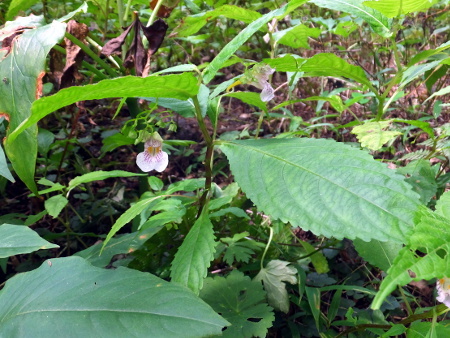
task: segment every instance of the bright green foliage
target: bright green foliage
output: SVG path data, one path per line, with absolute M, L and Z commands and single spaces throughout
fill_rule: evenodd
M 177 27 L 176 32 L 178 35 L 183 37 L 192 35 L 198 32 L 202 27 L 216 18 L 222 16 L 232 19 L 242 21 L 248 24 L 260 18 L 261 14 L 255 11 L 247 9 L 232 5 L 225 5 L 211 11 L 193 16 L 188 17 Z
M 318 6 L 327 8 L 339 11 L 343 11 L 353 15 L 362 19 L 370 25 L 374 32 L 386 38 L 390 37 L 392 34 L 390 24 L 391 26 L 390 20 L 377 10 L 371 8 L 366 6 L 368 2 L 363 2 L 363 0 L 312 0 L 311 2 Z M 397 0 L 393 0 L 398 2 Z
M 394 131 L 389 131 L 383 130 L 390 127 L 391 121 L 378 121 L 374 122 L 367 122 L 362 125 L 353 128 L 352 133 L 357 135 L 358 140 L 361 144 L 362 147 L 366 147 L 372 150 L 378 150 L 385 144 L 396 138 L 402 132 Z
M 405 166 L 397 169 L 400 174 L 407 175 L 406 181 L 410 183 L 413 188 L 420 196 L 422 204 L 427 204 L 436 194 L 438 186 L 437 187 L 436 178 L 438 166 L 431 167 L 429 160 L 420 159 L 418 160 L 412 161 Z
M 30 129 L 18 136 L 18 140 L 8 139 L 12 131 L 31 115 L 31 105 L 39 94 L 38 88 L 41 83 L 39 77 L 44 68 L 46 57 L 51 48 L 63 38 L 66 27 L 65 23 L 55 22 L 35 29 L 26 30 L 19 38 L 15 39 L 10 54 L 0 61 L 0 98 L 0 113 L 9 115 L 9 126 L 5 150 L 12 165 L 19 178 L 26 184 L 29 189 L 36 193 L 37 189 L 34 179 L 35 164 L 37 152 L 37 126 L 32 124 Z M 33 54 L 33 58 L 28 57 Z
M 296 284 L 297 280 L 296 276 L 297 272 L 296 268 L 288 265 L 291 263 L 279 260 L 271 260 L 265 268 L 261 269 L 257 276 L 253 277 L 255 281 L 263 281 L 264 289 L 266 290 L 269 303 L 274 309 L 287 313 L 289 310 L 289 297 L 286 288 L 285 282 L 292 284 Z
M 167 282 L 150 274 L 120 267 L 116 270 L 107 270 L 94 267 L 78 256 L 49 260 L 36 270 L 18 275 L 10 279 L 0 293 L 0 324 L 2 335 L 12 337 L 20 335 L 40 337 L 48 336 L 50 332 L 52 337 L 108 336 L 112 335 L 143 337 L 151 332 L 154 337 L 170 336 L 199 337 L 220 334 L 222 327 L 229 324 L 197 297 L 186 289 Z
M 412 323 L 411 327 L 407 331 L 407 337 L 410 338 L 437 337 L 436 338 L 442 337 L 446 337 L 450 335 L 450 328 L 447 323 L 443 322 L 444 323 L 429 322 L 423 321 L 425 322 L 417 322 Z
M 235 92 L 233 93 L 229 93 L 224 95 L 224 96 L 236 98 L 246 103 L 254 106 L 259 108 L 262 111 L 266 112 L 268 111 L 266 102 L 263 102 L 260 97 L 260 94 L 253 92 Z
M 53 217 L 53 218 L 57 218 L 60 213 L 68 203 L 68 199 L 61 195 L 56 195 L 51 197 L 45 201 L 45 208 L 49 215 Z
M 413 232 L 409 238 L 407 245 L 399 253 L 392 266 L 388 271 L 388 274 L 381 284 L 379 292 L 375 298 L 372 305 L 373 309 L 378 309 L 381 305 L 384 299 L 399 285 L 405 285 L 413 280 L 439 278 L 450 275 L 450 237 L 450 220 L 433 212 L 423 207 L 417 213 L 415 220 L 416 225 Z M 426 254 L 424 256 L 416 254 L 416 249 Z M 414 279 L 409 273 L 414 273 Z
M 83 86 L 76 86 L 63 89 L 54 95 L 42 98 L 34 103 L 32 107 L 32 114 L 27 120 L 11 133 L 8 142 L 12 142 L 22 131 L 33 125 L 49 114 L 63 107 L 79 101 L 119 97 L 167 97 L 185 100 L 196 95 L 198 91 L 197 80 L 191 73 L 185 73 L 181 74 L 160 76 L 151 76 L 144 78 L 129 76 L 119 78 L 103 80 L 95 84 Z
M 401 243 L 393 242 L 389 241 L 385 242 L 381 242 L 377 240 L 372 240 L 369 242 L 362 241 L 361 239 L 355 239 L 353 242 L 358 253 L 364 260 L 386 272 L 392 265 L 394 260 L 403 246 Z
M 214 240 L 214 235 L 213 226 L 210 221 L 207 213 L 203 212 L 201 216 L 197 220 L 191 229 L 178 250 L 172 263 L 171 274 L 171 281 L 184 285 L 191 289 L 194 293 L 198 294 L 203 285 L 203 281 L 207 274 L 207 270 L 211 262 L 214 257 L 215 247 L 217 243 Z
M 328 272 L 329 272 L 329 268 L 328 263 L 325 257 L 322 252 L 316 250 L 312 245 L 305 241 L 299 241 L 305 250 L 307 254 L 312 254 L 312 255 L 308 257 L 311 259 L 311 263 L 312 263 L 315 269 L 318 274 L 324 274 Z
M 102 243 L 98 243 L 82 251 L 76 253 L 74 256 L 79 256 L 85 259 L 94 266 L 99 267 L 104 267 L 109 264 L 113 256 L 120 254 L 130 254 L 138 249 L 149 239 L 160 231 L 162 227 L 157 227 L 151 228 L 145 230 L 123 235 L 119 237 L 111 239 L 102 251 Z
M 37 0 L 12 0 L 9 6 L 8 11 L 6 15 L 6 19 L 8 20 L 12 20 L 16 14 L 20 11 L 25 10 L 32 6 L 33 5 L 39 1 Z
M 261 246 L 257 243 L 251 240 L 245 240 L 245 237 L 249 236 L 249 232 L 245 232 L 236 234 L 231 238 L 222 238 L 220 241 L 227 244 L 227 247 L 224 256 L 224 260 L 227 264 L 231 265 L 235 262 L 241 262 L 248 263 L 252 255 L 254 255 L 256 251 L 261 249 Z
M 406 14 L 418 11 L 423 11 L 429 8 L 438 2 L 440 0 L 377 0 L 375 1 L 364 1 L 363 3 L 364 5 L 377 10 L 386 16 L 390 18 L 397 17 L 403 14 Z
M 251 281 L 249 277 L 245 276 L 241 272 L 234 270 L 226 277 L 206 278 L 200 296 L 205 302 L 211 305 L 216 312 L 221 313 L 224 318 L 231 323 L 223 333 L 223 337 L 236 338 L 259 337 L 265 337 L 275 318 L 271 308 L 267 304 L 265 300 L 266 296 L 261 283 L 256 281 Z
M 436 208 L 435 212 L 440 215 L 447 218 L 448 219 L 450 219 L 450 192 L 446 191 L 440 198 L 436 203 L 435 209 Z
M 220 147 L 227 156 L 233 173 L 238 184 L 251 200 L 264 212 L 283 221 L 324 236 L 340 238 L 346 237 L 352 239 L 356 237 L 366 240 L 375 239 L 383 241 L 389 240 L 403 242 L 413 226 L 412 215 L 418 206 L 418 197 L 403 180 L 404 179 L 374 160 L 365 152 L 328 140 L 302 139 L 273 139 L 271 140 L 252 140 L 223 142 Z
M 309 48 L 308 39 L 310 37 L 316 38 L 320 35 L 321 31 L 319 28 L 310 28 L 302 24 L 300 24 L 293 27 L 288 28 L 284 30 L 274 33 L 273 37 L 278 43 L 295 48 Z
M 42 249 L 58 248 L 59 246 L 48 242 L 40 237 L 37 233 L 26 226 L 22 226 L 9 224 L 0 225 L 0 258 L 6 258 L 15 255 L 28 253 Z
M 361 67 L 352 65 L 343 59 L 331 53 L 320 53 L 308 59 L 295 58 L 293 55 L 286 55 L 280 58 L 270 59 L 264 59 L 265 62 L 278 71 L 295 72 L 304 72 L 303 76 L 330 76 L 350 78 L 366 86 L 371 87 L 370 82 Z

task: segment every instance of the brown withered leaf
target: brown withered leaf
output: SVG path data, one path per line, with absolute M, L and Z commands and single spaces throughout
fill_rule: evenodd
M 102 50 L 102 54 L 108 56 L 112 54 L 120 54 L 122 45 L 123 45 L 128 34 L 133 30 L 133 39 L 129 49 L 125 56 L 124 67 L 129 68 L 135 67 L 136 71 L 136 75 L 141 76 L 146 65 L 149 57 L 155 53 L 162 43 L 168 27 L 166 23 L 163 20 L 159 19 L 150 26 L 146 27 L 142 24 L 137 16 L 132 24 L 126 28 L 122 34 L 106 43 Z M 142 44 L 141 30 L 149 42 L 149 49 L 147 52 Z
M 172 11 L 177 5 L 179 2 L 179 0 L 165 0 L 159 9 L 156 15 L 160 18 L 165 18 L 169 17 Z M 150 3 L 150 8 L 153 10 L 156 6 L 158 0 L 151 0 Z

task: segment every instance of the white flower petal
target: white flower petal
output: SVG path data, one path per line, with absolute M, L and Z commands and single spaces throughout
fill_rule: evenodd
M 267 81 L 263 83 L 263 87 L 260 95 L 261 99 L 263 102 L 267 102 L 274 98 L 274 90 L 270 84 Z
M 437 280 L 436 288 L 437 288 L 438 295 L 435 299 L 440 302 L 445 304 L 448 307 L 450 307 L 450 279 L 445 277 L 444 278 Z
M 151 156 L 150 152 L 145 151 L 138 154 L 136 160 L 137 165 L 142 171 L 147 172 L 154 170 L 161 172 L 167 168 L 168 162 L 168 153 L 161 151 L 154 156 Z

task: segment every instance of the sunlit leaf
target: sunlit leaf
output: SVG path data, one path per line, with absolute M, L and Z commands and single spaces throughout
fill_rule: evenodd
M 373 122 L 366 122 L 362 125 L 354 127 L 352 133 L 357 135 L 358 140 L 361 144 L 362 147 L 366 147 L 372 150 L 378 150 L 385 144 L 390 141 L 394 139 L 399 135 L 401 135 L 401 132 L 395 131 L 387 131 L 383 129 L 388 128 L 392 121 L 375 121 Z
M 419 11 L 424 11 L 440 1 L 438 0 L 377 0 L 375 1 L 364 1 L 363 4 L 380 12 L 386 16 L 390 18 L 397 17 L 401 15 Z
M 56 218 L 58 217 L 60 213 L 68 203 L 68 202 L 67 198 L 61 195 L 55 195 L 45 200 L 45 208 L 50 216 Z

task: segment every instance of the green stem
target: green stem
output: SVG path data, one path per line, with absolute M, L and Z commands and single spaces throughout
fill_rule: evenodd
M 408 314 L 408 316 L 411 316 L 413 313 L 412 309 L 401 286 L 398 287 L 398 288 L 400 292 L 402 298 L 406 307 Z
M 151 15 L 147 24 L 147 27 L 151 26 L 154 22 L 156 18 L 158 12 L 164 0 L 158 0 L 158 1 Z
M 125 10 L 125 11 L 124 15 L 123 20 L 126 21 L 128 17 L 130 8 L 131 6 L 131 0 L 128 0 Z
M 270 226 L 269 228 L 269 238 L 263 254 L 261 260 L 260 266 L 261 270 L 264 268 L 264 265 L 263 265 L 266 254 L 272 241 L 273 237 L 273 230 Z
M 65 32 L 65 37 L 78 46 L 89 56 L 99 64 L 109 75 L 113 77 L 117 77 L 118 75 L 113 69 L 95 53 L 87 46 L 85 44 L 69 33 Z

